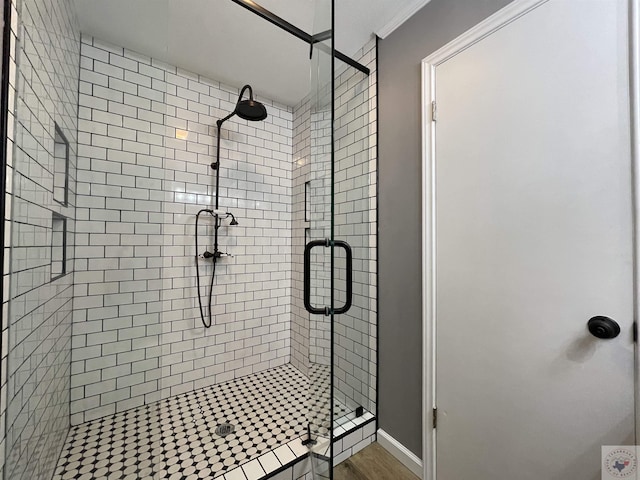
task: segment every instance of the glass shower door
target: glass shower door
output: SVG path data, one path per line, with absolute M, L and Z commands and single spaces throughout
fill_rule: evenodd
M 310 433 L 330 441 L 324 451 L 327 465 L 332 465 L 333 458 L 343 458 L 332 447 L 334 441 L 374 420 L 375 404 L 375 371 L 376 259 L 375 176 L 376 164 L 375 151 L 370 148 L 375 132 L 370 121 L 370 77 L 341 61 L 330 72 L 333 81 L 327 80 L 314 93 L 311 111 L 311 159 L 309 193 L 311 208 L 309 238 L 305 248 L 305 306 L 310 313 L 310 373 L 312 392 L 319 392 L 315 399 L 318 404 L 329 408 L 331 416 L 318 415 L 312 407 L 310 423 L 317 428 Z M 319 58 L 316 71 L 318 79 L 322 79 L 322 66 Z M 323 454 L 312 450 L 315 463 Z
M 369 75 L 338 60 L 334 72 L 334 230 L 336 241 L 348 242 L 351 250 L 351 259 L 347 259 L 340 248 L 335 250 L 334 269 L 335 304 L 339 306 L 350 301 L 350 308 L 345 311 L 336 310 L 333 325 L 333 429 L 334 438 L 338 438 L 373 421 L 376 410 L 376 340 L 377 311 L 376 236 L 377 229 L 376 206 L 376 177 L 377 163 L 375 141 L 376 129 L 375 112 L 375 42 L 370 42 L 352 57 L 372 71 Z M 371 434 L 373 426 L 363 432 L 363 442 Z M 337 451 L 336 456 L 343 452 Z
M 328 23 L 315 30 L 316 41 L 312 50 L 312 87 L 310 117 L 311 132 L 309 177 L 305 190 L 306 209 L 309 213 L 308 235 L 305 241 L 305 307 L 309 313 L 309 373 L 313 404 L 308 412 L 312 439 L 318 441 L 312 452 L 316 478 L 331 478 L 334 459 L 344 459 L 348 453 L 334 449 L 334 442 L 356 430 L 363 429 L 358 449 L 370 442 L 374 426 L 376 406 L 376 281 L 376 187 L 377 177 L 375 102 L 375 42 L 368 42 L 353 58 L 374 72 L 370 76 L 355 67 L 335 58 L 332 33 Z M 329 417 L 322 414 L 329 409 Z

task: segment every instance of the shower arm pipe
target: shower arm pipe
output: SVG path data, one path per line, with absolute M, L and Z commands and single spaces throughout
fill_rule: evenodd
M 223 119 L 217 121 L 217 135 L 216 158 L 215 167 L 212 165 L 216 172 L 215 202 L 215 210 L 219 210 L 219 194 L 220 172 L 220 155 L 221 133 L 222 124 L 228 119 L 235 115 L 235 111 Z M 218 231 L 220 227 L 220 220 L 218 216 L 214 215 L 215 224 L 214 227 L 214 262 L 219 253 L 218 248 Z
M 219 194 L 220 172 L 220 160 L 221 128 L 223 123 L 235 115 L 235 109 L 234 111 L 222 119 L 221 119 L 216 122 L 217 126 L 216 162 L 212 166 L 216 172 L 215 204 L 214 210 L 219 210 Z M 218 233 L 221 223 L 218 215 L 214 215 L 215 222 L 214 229 L 214 262 L 219 254 L 218 245 Z
M 219 210 L 219 193 L 220 171 L 220 160 L 221 138 L 221 132 L 222 124 L 236 114 L 234 109 L 229 115 L 216 121 L 217 129 L 216 162 L 212 166 L 216 172 L 215 206 L 214 209 Z M 220 227 L 220 219 L 216 214 L 214 217 L 215 221 L 214 230 L 214 262 L 219 253 L 218 246 L 218 231 Z M 239 100 L 241 99 L 246 87 L 246 85 L 240 92 Z
M 226 116 L 216 121 L 217 129 L 216 162 L 211 166 L 216 172 L 215 208 L 215 210 L 219 210 L 219 192 L 220 170 L 221 129 L 224 122 L 236 115 L 237 109 L 246 91 L 249 90 L 249 100 L 253 102 L 253 91 L 251 85 L 245 85 L 240 91 L 234 110 Z M 215 214 L 214 239 L 214 260 L 219 256 L 218 243 L 218 231 L 221 225 L 219 217 Z
M 216 158 L 216 162 L 212 164 L 212 168 L 219 170 L 220 144 L 220 138 L 221 128 L 223 123 L 231 118 L 236 115 L 236 110 L 234 107 L 234 110 L 222 119 L 217 120 L 216 124 L 217 126 L 217 141 Z M 246 90 L 249 90 L 249 99 L 253 102 L 253 91 L 251 85 L 245 85 L 241 90 L 236 103 L 236 109 L 242 98 Z M 216 192 L 216 203 L 215 208 L 218 209 L 218 197 Z

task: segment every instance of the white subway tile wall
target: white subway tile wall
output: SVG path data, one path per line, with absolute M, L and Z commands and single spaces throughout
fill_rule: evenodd
M 4 478 L 31 480 L 50 477 L 69 428 L 69 401 L 73 284 L 73 251 L 75 226 L 78 80 L 80 36 L 70 0 L 22 0 L 12 11 L 13 42 L 11 46 L 12 66 L 10 78 L 11 85 L 9 137 L 13 140 L 8 149 L 7 206 L 5 217 L 13 220 L 5 237 L 5 247 L 12 246 L 4 266 L 5 272 L 11 272 L 5 287 L 5 298 L 10 298 L 10 308 L 3 307 L 3 346 L 2 379 L 8 379 L 2 402 L 6 407 L 6 459 Z M 64 206 L 54 200 L 54 164 L 56 123 L 69 143 L 68 203 Z M 66 218 L 66 275 L 52 280 L 53 217 Z M 61 270 L 62 265 L 58 263 L 54 267 Z
M 264 122 L 248 122 L 235 117 L 222 126 L 219 208 L 235 214 L 240 226 L 229 226 L 228 219 L 220 229 L 220 250 L 233 256 L 218 260 L 213 295 L 213 326 L 206 331 L 201 325 L 196 294 L 194 237 L 196 213 L 202 208 L 214 208 L 215 174 L 210 165 L 215 159 L 216 136 L 215 121 L 234 109 L 239 90 L 89 37 L 83 37 L 81 49 L 77 239 L 72 381 L 72 424 L 76 424 L 174 395 L 283 364 L 290 361 L 291 221 L 293 110 L 264 99 L 269 115 Z M 213 218 L 204 214 L 199 227 L 200 254 L 213 248 Z M 211 274 L 211 260 L 199 259 L 204 305 Z M 252 86 L 259 97 L 259 85 Z
M 309 240 L 322 240 L 331 237 L 331 219 L 332 205 L 331 200 L 332 124 L 331 101 L 331 83 L 323 86 L 311 97 L 310 142 L 311 156 L 309 178 L 309 215 L 310 221 Z M 311 254 L 312 271 L 311 276 L 311 302 L 314 307 L 331 306 L 331 257 L 329 248 L 316 247 Z M 310 319 L 309 344 L 310 350 L 308 355 L 312 364 L 331 365 L 331 317 L 320 314 L 311 314 Z
M 310 113 L 311 104 L 308 97 L 299 103 L 294 109 L 293 132 L 293 168 L 292 214 L 293 218 L 292 229 L 292 280 L 291 311 L 291 361 L 293 365 L 306 375 L 309 375 L 309 363 L 310 349 L 309 345 L 310 327 L 310 315 L 305 308 L 303 300 L 304 279 L 303 256 L 305 245 L 310 239 L 306 238 L 307 229 L 311 227 L 311 223 L 306 220 L 311 212 L 306 212 L 305 184 L 309 181 L 311 169 L 310 135 L 311 121 Z

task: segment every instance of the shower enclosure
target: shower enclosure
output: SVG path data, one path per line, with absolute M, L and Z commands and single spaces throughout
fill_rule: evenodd
M 175 24 L 188 25 L 193 33 L 215 36 L 217 28 L 199 17 L 214 6 L 198 0 L 141 2 L 72 0 L 12 0 L 4 3 L 11 13 L 8 87 L 5 244 L 2 360 L 3 478 L 12 480 L 121 478 L 332 479 L 332 466 L 372 441 L 375 434 L 376 390 L 376 134 L 375 41 L 348 57 L 334 50 L 332 0 L 313 0 L 305 31 L 249 1 L 227 0 L 214 3 L 217 15 L 256 37 L 256 48 L 271 56 L 275 73 L 292 61 L 258 40 L 273 28 L 298 50 L 309 82 L 304 95 L 294 101 L 271 98 L 260 88 L 264 67 L 248 65 L 247 78 L 235 84 L 183 63 L 184 49 L 195 41 L 175 31 Z M 267 117 L 257 123 L 235 115 L 219 129 L 216 122 L 234 112 L 243 84 L 251 84 L 253 97 L 266 106 Z M 117 20 L 118 34 L 86 20 L 102 17 Z M 201 303 L 211 328 L 203 327 L 198 300 L 212 296 Z

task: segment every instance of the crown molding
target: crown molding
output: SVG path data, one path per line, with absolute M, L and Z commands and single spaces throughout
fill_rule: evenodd
M 415 0 L 403 8 L 386 24 L 375 32 L 377 36 L 383 39 L 385 38 L 398 28 L 424 6 L 432 0 Z

